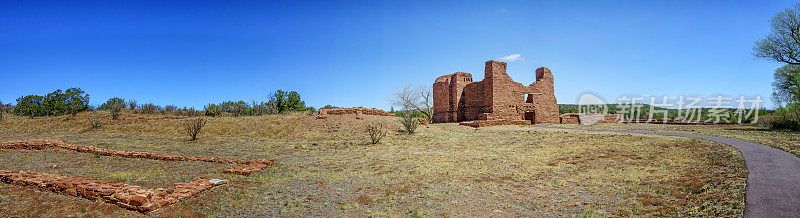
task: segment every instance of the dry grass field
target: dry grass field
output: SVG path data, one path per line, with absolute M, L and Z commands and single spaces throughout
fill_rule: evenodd
M 593 129 L 635 130 L 645 130 L 653 132 L 660 132 L 697 134 L 714 136 L 731 138 L 750 141 L 774 147 L 783 150 L 796 156 L 800 157 L 800 132 L 780 130 L 772 130 L 765 127 L 750 125 L 682 125 L 660 124 L 635 124 L 601 123 L 590 125 L 582 125 L 578 128 Z M 576 127 L 576 125 L 555 124 L 550 126 Z
M 0 150 L 0 169 L 43 172 L 102 179 L 149 187 L 160 187 L 202 176 L 227 179 L 229 183 L 165 209 L 149 214 L 128 211 L 114 205 L 0 183 L 0 213 L 13 216 L 141 216 L 145 215 L 210 216 L 467 216 L 579 216 L 592 217 L 615 216 L 741 216 L 744 206 L 744 191 L 747 172 L 739 152 L 730 146 L 703 140 L 677 137 L 549 129 L 526 126 L 501 126 L 476 129 L 455 124 L 433 124 L 420 127 L 415 135 L 401 134 L 395 117 L 366 116 L 362 121 L 353 116 L 330 116 L 325 120 L 316 120 L 312 115 L 301 113 L 252 117 L 206 117 L 208 123 L 196 142 L 188 141 L 181 128 L 185 119 L 159 115 L 124 114 L 122 120 L 112 121 L 106 113 L 101 129 L 89 129 L 88 112 L 73 117 L 66 116 L 30 119 L 11 115 L 0 124 L 0 141 L 40 138 L 66 140 L 71 143 L 117 149 L 176 154 L 226 157 L 275 159 L 278 164 L 248 176 L 221 173 L 224 164 L 196 162 L 175 162 L 102 156 L 55 149 L 35 150 Z M 390 128 L 389 134 L 380 144 L 370 145 L 363 126 L 379 121 Z

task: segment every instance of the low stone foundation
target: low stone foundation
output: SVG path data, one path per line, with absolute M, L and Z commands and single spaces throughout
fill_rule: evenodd
M 131 151 L 108 149 L 82 145 L 70 144 L 63 140 L 41 139 L 31 139 L 29 140 L 16 140 L 0 142 L 0 149 L 27 149 L 38 150 L 50 147 L 62 148 L 79 152 L 97 154 L 109 156 L 118 156 L 128 158 L 139 158 L 170 161 L 198 161 L 231 164 L 237 164 L 223 171 L 225 172 L 236 173 L 246 175 L 259 171 L 270 165 L 274 165 L 275 160 L 257 159 L 249 159 L 227 158 L 199 156 L 179 155 L 156 153 Z
M 151 212 L 195 195 L 219 185 L 226 183 L 228 181 L 203 177 L 197 178 L 189 182 L 175 183 L 175 186 L 168 188 L 146 189 L 137 186 L 120 183 L 114 183 L 109 181 L 65 176 L 54 174 L 32 172 L 0 170 L 0 181 L 10 184 L 31 187 L 31 188 L 84 198 L 92 200 L 101 199 L 128 209 L 135 210 L 141 212 Z
M 459 124 L 461 125 L 465 125 L 475 127 L 484 127 L 502 125 L 532 125 L 532 122 L 529 120 L 512 120 L 498 119 L 496 120 L 477 120 L 460 122 Z
M 358 119 L 361 119 L 363 115 L 390 116 L 394 116 L 394 114 L 378 109 L 374 108 L 354 107 L 352 108 L 342 108 L 320 109 L 318 112 L 317 119 L 326 119 L 328 115 L 337 115 L 356 114 Z
M 580 115 L 576 113 L 567 113 L 565 114 L 561 114 L 559 117 L 561 125 L 562 124 L 578 124 L 580 121 Z
M 609 114 L 605 115 L 601 114 L 574 113 L 566 113 L 559 116 L 561 124 L 582 124 L 586 125 L 596 123 L 617 123 L 622 121 L 622 114 Z
M 621 123 L 642 123 L 661 124 L 665 124 L 688 125 L 735 125 L 738 123 L 724 122 L 719 122 L 696 120 L 683 120 L 661 119 L 650 119 L 652 120 L 644 119 L 636 119 L 632 120 L 626 120 Z

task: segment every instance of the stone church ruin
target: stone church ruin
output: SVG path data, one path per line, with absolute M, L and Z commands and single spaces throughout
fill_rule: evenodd
M 463 125 L 467 125 L 476 127 L 498 125 L 522 125 L 560 123 L 559 110 L 554 93 L 554 77 L 548 68 L 544 67 L 536 69 L 536 81 L 528 86 L 513 81 L 506 72 L 506 63 L 492 60 L 485 62 L 485 77 L 482 81 L 474 82 L 470 73 L 458 72 L 437 78 L 433 86 L 433 94 L 434 112 L 432 122 L 459 122 Z

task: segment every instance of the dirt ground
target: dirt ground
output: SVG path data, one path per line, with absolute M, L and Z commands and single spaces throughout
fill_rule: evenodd
M 89 129 L 87 112 L 74 117 L 29 118 L 13 116 L 0 123 L 0 141 L 39 138 L 66 140 L 70 143 L 116 149 L 187 155 L 274 159 L 278 164 L 248 176 L 220 173 L 226 164 L 195 162 L 174 162 L 101 156 L 54 149 L 37 150 L 0 150 L 0 168 L 96 178 L 148 187 L 162 187 L 201 176 L 228 179 L 229 183 L 172 206 L 150 214 L 131 212 L 111 204 L 66 196 L 0 183 L 0 213 L 15 216 L 198 216 L 480 216 L 487 215 L 510 216 L 741 216 L 744 206 L 744 189 L 747 172 L 739 152 L 728 146 L 708 141 L 677 137 L 546 129 L 527 126 L 506 126 L 475 128 L 450 123 L 421 126 L 415 135 L 401 134 L 395 117 L 366 116 L 362 121 L 353 116 L 332 116 L 320 121 L 309 114 L 274 115 L 255 117 L 206 117 L 208 123 L 196 142 L 188 142 L 181 129 L 184 119 L 158 119 L 160 115 L 125 114 L 126 120 L 113 121 L 106 117 L 100 129 Z M 364 125 L 377 122 L 384 123 L 389 129 L 389 135 L 376 145 L 369 144 Z

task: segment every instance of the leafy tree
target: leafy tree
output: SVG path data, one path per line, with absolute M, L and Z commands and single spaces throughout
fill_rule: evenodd
M 755 43 L 753 55 L 757 58 L 761 58 L 794 65 L 800 65 L 800 4 L 796 4 L 793 8 L 788 8 L 772 17 L 771 22 L 771 32 L 766 37 Z
M 210 104 L 206 106 L 205 105 L 204 110 L 205 116 L 216 116 L 221 114 L 222 112 L 222 108 L 214 104 Z
M 43 102 L 44 98 L 43 96 L 33 95 L 27 95 L 29 96 L 24 96 L 17 99 L 17 105 L 15 106 L 14 113 L 20 115 L 24 115 L 28 116 L 32 118 L 36 116 L 43 116 L 44 112 Z
M 774 80 L 776 80 L 772 83 L 773 89 L 773 96 L 774 100 L 780 104 L 781 102 L 786 103 L 800 103 L 800 65 L 786 65 L 776 70 L 774 74 Z
M 314 108 L 306 107 L 304 102 L 298 93 L 294 91 L 287 92 L 282 90 L 277 90 L 270 95 L 269 100 L 267 104 L 271 107 L 274 107 L 274 112 L 281 113 L 289 111 L 301 111 L 312 110 Z
M 66 92 L 62 92 L 62 90 L 57 90 L 46 95 L 42 102 L 42 106 L 45 113 L 40 115 L 54 115 L 77 114 L 78 112 L 87 110 L 88 106 L 89 96 L 85 92 L 78 88 L 69 88 Z
M 286 110 L 289 111 L 303 111 L 307 110 L 307 109 L 303 100 L 302 102 L 300 95 L 296 92 L 294 91 L 290 91 L 287 96 L 286 103 Z
M 88 110 L 89 95 L 87 94 L 79 88 L 70 88 L 64 92 L 61 90 L 57 90 L 44 96 L 32 95 L 24 96 L 17 99 L 17 101 L 20 106 L 15 109 L 15 114 L 26 115 L 31 117 L 38 116 L 47 116 L 54 115 L 77 114 L 78 112 Z
M 74 115 L 81 111 L 85 111 L 89 109 L 88 105 L 89 101 L 89 95 L 79 88 L 71 88 L 67 89 L 65 93 L 67 102 L 66 101 L 67 109 L 70 114 Z
M 241 101 L 225 101 L 220 105 L 222 112 L 230 113 L 234 115 L 234 116 L 247 115 L 252 115 L 252 112 L 250 107 L 246 102 L 239 100 Z
M 125 103 L 124 99 L 117 97 L 113 97 L 108 100 L 99 107 L 100 110 L 109 110 L 111 106 L 117 104 L 121 105 L 125 105 Z
M 326 105 L 320 108 L 321 109 L 327 109 L 340 108 L 335 106 L 330 105 Z

